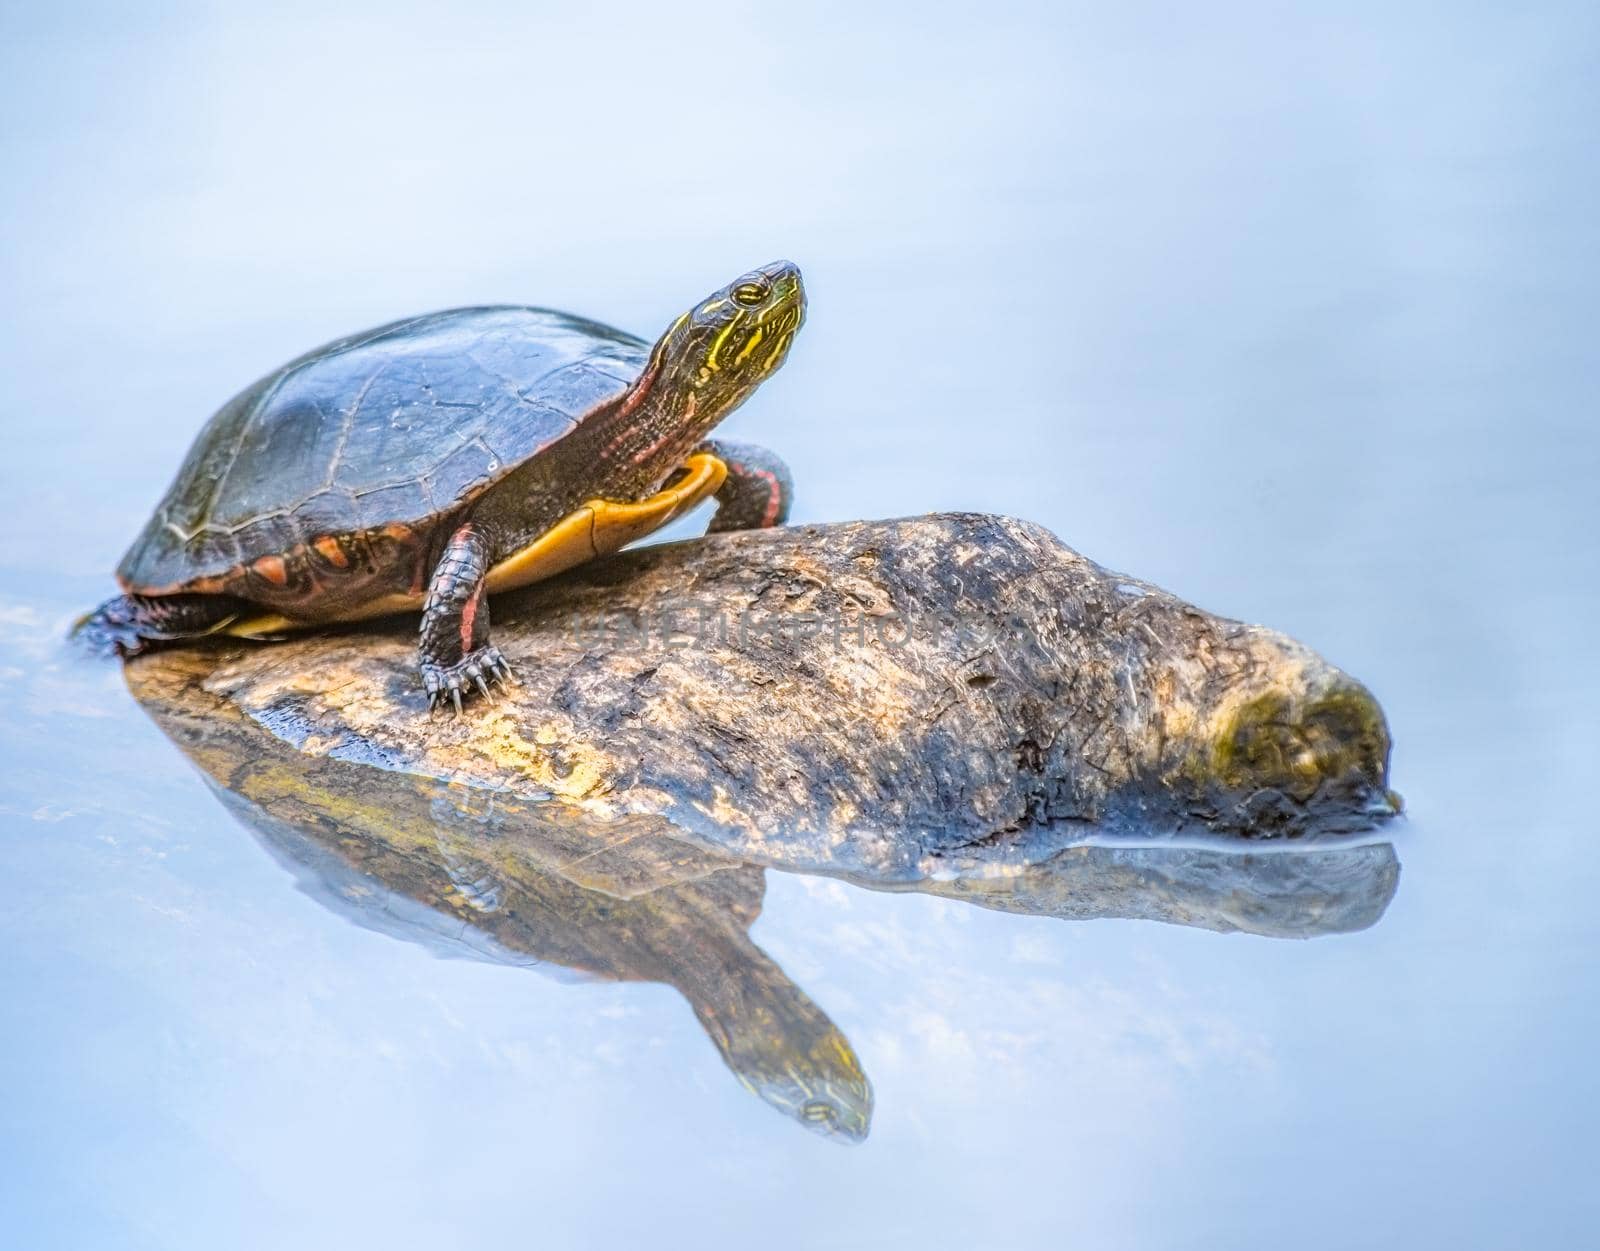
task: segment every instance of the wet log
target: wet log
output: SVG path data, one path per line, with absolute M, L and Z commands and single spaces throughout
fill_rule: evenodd
M 1278 836 L 1363 829 L 1390 814 L 1387 728 L 1379 705 L 1361 684 L 1283 634 L 1208 614 L 1149 584 L 1095 565 L 1037 526 L 1003 517 L 958 514 L 718 535 L 621 554 L 492 602 L 493 636 L 522 679 L 459 715 L 429 712 L 415 673 L 415 622 L 404 618 L 266 644 L 211 643 L 187 654 L 196 683 L 298 750 L 566 806 L 593 823 L 660 817 L 685 839 L 756 862 L 904 880 L 938 878 L 946 865 L 979 856 L 991 863 L 1036 861 L 1089 834 L 1209 833 Z

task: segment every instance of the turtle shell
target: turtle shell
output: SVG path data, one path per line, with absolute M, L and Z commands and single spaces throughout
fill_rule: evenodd
M 593 499 L 586 501 L 526 547 L 507 556 L 488 571 L 485 588 L 492 594 L 512 590 L 555 575 L 576 565 L 613 552 L 671 523 L 716 492 L 728 474 L 727 464 L 706 452 L 690 456 L 681 471 L 653 496 L 634 502 Z M 421 610 L 426 598 L 421 590 L 369 596 L 332 616 L 332 620 L 353 621 Z M 233 619 L 220 632 L 243 638 L 274 638 L 312 624 L 274 611 Z
M 261 557 L 286 554 L 316 538 L 400 526 L 418 534 L 470 503 L 510 472 L 624 394 L 645 369 L 650 345 L 632 335 L 564 313 L 518 305 L 449 310 L 396 322 L 325 345 L 274 371 L 229 401 L 204 427 L 164 498 L 118 568 L 119 581 L 132 593 L 158 594 L 205 588 Z

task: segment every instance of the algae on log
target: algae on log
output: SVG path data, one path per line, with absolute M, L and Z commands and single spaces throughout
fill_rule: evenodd
M 633 551 L 493 602 L 494 638 L 522 679 L 461 716 L 430 715 L 414 674 L 414 622 L 345 630 L 265 645 L 212 644 L 195 653 L 207 689 L 299 749 L 564 804 L 597 821 L 665 817 L 686 837 L 756 862 L 908 880 L 938 876 L 953 857 L 1036 860 L 1089 831 L 1201 831 L 1269 835 L 1362 829 L 1392 812 L 1387 789 L 1388 734 L 1380 707 L 1359 683 L 1284 635 L 1210 615 L 1146 583 L 1097 567 L 1039 527 L 1002 517 L 956 514 L 726 534 Z

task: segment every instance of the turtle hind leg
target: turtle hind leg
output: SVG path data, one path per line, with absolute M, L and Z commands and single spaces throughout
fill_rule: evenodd
M 793 480 L 787 465 L 774 453 L 759 446 L 720 440 L 709 440 L 695 450 L 716 456 L 727 466 L 728 475 L 717 492 L 718 508 L 708 528 L 712 532 L 765 528 L 782 525 L 787 521 L 793 498 Z
M 254 607 L 249 601 L 226 595 L 176 594 L 165 596 L 124 595 L 113 598 L 75 623 L 71 636 L 101 654 L 133 656 L 157 646 L 202 637 L 218 631 Z
M 470 696 L 474 687 L 487 697 L 490 681 L 513 678 L 509 664 L 489 640 L 489 612 L 484 579 L 492 562 L 490 546 L 482 531 L 469 522 L 459 527 L 451 537 L 433 572 L 423 610 L 419 648 L 419 667 L 431 708 L 448 699 L 460 713 L 463 694 Z

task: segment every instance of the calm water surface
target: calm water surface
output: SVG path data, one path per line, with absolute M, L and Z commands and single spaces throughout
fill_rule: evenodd
M 851 5 L 717 17 L 612 5 L 599 17 L 507 5 L 282 16 L 188 6 L 161 20 L 105 7 L 1 5 L 0 420 L 0 692 L 0 943 L 0 1242 L 20 1247 L 545 1246 L 1135 1247 L 1574 1246 L 1593 1235 L 1596 1000 L 1596 522 L 1596 20 L 1591 6 L 1343 6 L 1322 16 L 1241 4 L 1195 10 L 1016 5 L 971 19 L 941 7 L 869 19 Z M 1388 832 L 1402 869 L 1392 901 L 1369 928 L 1299 941 L 1143 921 L 1018 915 L 771 871 L 752 941 L 847 1037 L 875 1089 L 870 1134 L 854 1147 L 808 1132 L 743 1089 L 672 986 L 459 958 L 352 918 L 238 821 L 131 699 L 114 665 L 81 661 L 58 642 L 73 614 L 93 604 L 203 418 L 235 389 L 311 344 L 415 310 L 504 299 L 560 305 L 648 334 L 733 273 L 783 254 L 806 267 L 813 312 L 786 368 L 731 424 L 791 459 L 804 521 L 971 507 L 1036 519 L 1088 554 L 1220 611 L 1292 632 L 1368 683 L 1388 708 L 1409 816 Z

